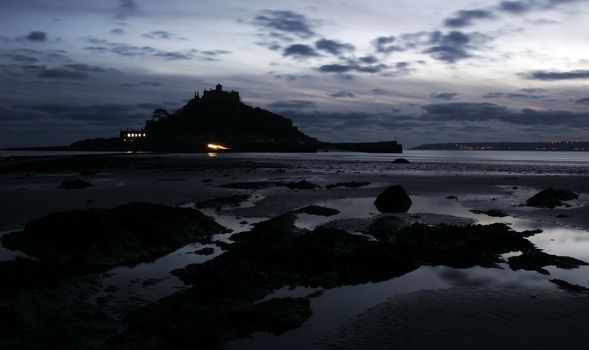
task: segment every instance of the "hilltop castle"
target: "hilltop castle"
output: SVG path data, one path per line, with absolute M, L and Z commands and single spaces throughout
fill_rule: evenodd
M 239 92 L 234 90 L 230 91 L 224 91 L 222 86 L 220 83 L 216 85 L 215 89 L 203 90 L 203 94 L 201 98 L 199 93 L 195 91 L 194 98 L 196 100 L 221 100 L 231 102 L 239 103 L 240 99 Z

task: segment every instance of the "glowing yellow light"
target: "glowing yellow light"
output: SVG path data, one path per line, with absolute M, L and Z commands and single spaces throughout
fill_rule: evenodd
M 217 157 L 217 153 L 211 152 L 209 152 L 208 155 L 208 157 L 213 158 Z
M 208 149 L 213 150 L 229 150 L 230 148 L 221 145 L 209 143 L 207 146 Z

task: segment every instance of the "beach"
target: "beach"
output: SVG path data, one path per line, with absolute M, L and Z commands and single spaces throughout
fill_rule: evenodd
M 178 305 L 215 315 L 230 301 L 246 325 L 253 314 L 259 320 L 278 320 L 272 328 L 264 322 L 247 327 L 231 325 L 225 335 L 212 339 L 211 346 L 230 349 L 371 348 L 434 348 L 440 339 L 452 338 L 454 348 L 474 347 L 503 335 L 516 347 L 553 348 L 560 341 L 569 348 L 581 348 L 582 334 L 589 328 L 581 322 L 587 311 L 583 288 L 589 288 L 589 269 L 579 262 L 589 261 L 589 161 L 580 154 L 561 153 L 540 159 L 525 154 L 466 157 L 457 151 L 443 154 L 409 153 L 401 155 L 376 155 L 352 153 L 296 154 L 127 154 L 26 157 L 7 156 L 0 161 L 0 230 L 5 234 L 22 230 L 29 221 L 58 212 L 96 208 L 112 209 L 133 201 L 197 210 L 225 229 L 216 231 L 211 237 L 185 244 L 182 239 L 144 261 L 115 263 L 107 268 L 60 278 L 58 286 L 26 286 L 17 297 L 8 293 L 1 305 L 18 314 L 30 339 L 46 339 L 55 334 L 50 347 L 120 349 L 151 330 L 140 318 L 170 322 Z M 381 250 L 392 249 L 402 236 L 391 236 L 387 224 L 407 236 L 406 227 L 425 225 L 436 233 L 450 227 L 469 227 L 474 224 L 489 225 L 506 239 L 493 249 L 470 254 L 470 230 L 464 231 L 465 239 L 440 252 L 423 241 L 409 242 L 408 246 L 428 247 L 404 266 L 405 253 L 395 253 L 395 266 Z M 407 213 L 380 213 L 373 203 L 377 196 L 392 185 L 401 185 L 413 202 Z M 579 197 L 553 209 L 527 206 L 527 200 L 548 187 L 572 191 Z M 55 318 L 62 320 L 91 311 L 94 316 L 80 316 L 89 323 L 75 325 L 84 331 L 71 335 L 72 323 L 58 321 L 48 329 L 49 315 L 66 303 L 71 307 Z M 278 253 L 294 256 L 279 269 L 262 270 L 243 271 L 243 265 L 262 266 Z M 295 261 L 305 256 L 288 248 L 300 244 L 306 252 L 315 250 L 323 273 Z M 178 336 L 173 331 L 136 343 L 139 349 L 174 344 L 167 336 Z M 2 246 L 0 256 L 5 263 L 25 254 Z M 178 330 L 204 321 L 180 313 Z M 1 336 L 0 347 L 9 348 L 20 341 L 8 333 Z M 66 180 L 80 180 L 91 185 L 80 189 L 63 189 Z M 315 206 L 336 210 L 328 216 L 298 209 Z M 252 282 L 215 278 L 217 274 L 251 276 Z M 238 298 L 224 290 L 239 285 L 249 291 Z M 480 338 L 464 335 L 464 328 L 474 322 Z M 509 259 L 520 255 L 527 259 L 530 250 L 547 261 Z M 43 305 L 37 311 L 9 306 L 26 304 Z M 208 321 L 225 326 L 222 312 Z M 321 260 L 322 253 L 333 254 L 335 263 Z M 314 248 L 315 240 L 300 241 L 317 234 L 319 248 Z M 44 295 L 53 295 L 55 302 L 43 303 Z M 333 249 L 343 244 L 352 255 Z M 409 164 L 392 162 L 399 157 L 408 158 Z M 271 313 L 282 309 L 287 321 Z M 480 235 L 492 241 L 483 225 Z M 342 271 L 366 263 L 343 276 Z M 565 256 L 581 261 L 571 265 Z M 257 250 L 267 255 L 252 255 L 251 250 Z M 223 302 L 208 293 L 223 295 Z M 343 238 L 332 238 L 338 232 L 346 234 Z M 257 224 L 270 221 L 267 229 Z M 427 321 L 433 311 L 436 321 Z M 528 232 L 543 231 L 520 235 L 513 232 Z M 206 290 L 200 281 L 208 280 Z M 197 252 L 208 247 L 207 254 Z

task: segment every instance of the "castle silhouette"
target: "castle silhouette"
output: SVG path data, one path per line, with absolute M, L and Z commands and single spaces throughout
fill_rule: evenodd
M 222 86 L 219 82 L 215 87 L 215 89 L 211 89 L 207 90 L 204 88 L 202 98 L 204 100 L 221 100 L 229 102 L 240 102 L 239 92 L 234 90 L 230 91 L 224 91 Z M 194 97 L 195 100 L 200 100 L 201 98 L 198 92 L 195 92 Z

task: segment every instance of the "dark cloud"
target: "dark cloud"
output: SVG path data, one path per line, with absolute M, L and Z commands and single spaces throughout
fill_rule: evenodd
M 315 102 L 308 100 L 289 100 L 287 101 L 280 101 L 274 102 L 268 105 L 269 108 L 280 109 L 296 109 L 313 108 L 316 106 Z
M 349 60 L 344 63 L 329 64 L 323 65 L 317 68 L 318 71 L 324 73 L 347 73 L 351 72 L 370 73 L 380 73 L 386 70 L 389 66 L 384 64 L 368 65 L 361 64 L 360 62 L 353 60 Z
M 359 58 L 358 60 L 363 63 L 369 64 L 373 64 L 378 62 L 378 58 L 374 56 L 370 55 L 368 56 L 364 56 Z
M 284 34 L 293 35 L 303 38 L 307 38 L 315 35 L 311 21 L 306 16 L 302 14 L 290 11 L 270 10 L 265 10 L 263 13 L 255 17 L 254 24 L 262 28 L 268 29 L 270 31 Z
M 343 90 L 330 94 L 331 97 L 338 98 L 352 98 L 356 96 L 351 92 L 347 90 Z
M 355 49 L 353 45 L 347 43 L 343 43 L 333 40 L 325 39 L 321 39 L 317 41 L 316 40 L 315 45 L 316 49 L 330 53 L 330 54 L 338 56 L 344 53 L 352 51 Z
M 99 124 L 108 123 L 117 125 L 121 122 L 127 123 L 132 122 L 136 123 L 149 118 L 147 113 L 141 111 L 141 108 L 136 105 L 110 104 L 100 104 L 84 105 L 72 103 L 67 104 L 63 103 L 37 103 L 39 104 L 21 105 L 14 106 L 15 111 L 24 112 L 36 112 L 36 116 L 39 118 L 56 120 L 92 122 Z
M 106 71 L 105 69 L 101 67 L 84 64 L 67 64 L 57 68 L 46 68 L 43 66 L 39 66 L 38 69 L 37 77 L 41 78 L 56 79 L 83 80 L 88 79 L 92 73 L 102 73 Z
M 294 44 L 285 48 L 283 52 L 283 56 L 289 56 L 301 59 L 320 56 L 315 50 L 314 48 L 308 45 L 302 44 Z
M 36 42 L 43 42 L 47 41 L 47 35 L 45 32 L 39 31 L 32 31 L 26 36 L 25 37 L 26 40 Z
M 516 15 L 523 14 L 533 11 L 538 10 L 550 9 L 565 5 L 583 2 L 587 0 L 516 0 L 514 1 L 503 1 L 499 3 L 498 8 L 501 11 Z
M 438 92 L 430 94 L 430 98 L 434 99 L 443 100 L 452 100 L 456 98 L 459 94 L 458 93 L 450 92 Z
M 578 104 L 589 105 L 589 96 L 587 97 L 586 97 L 579 99 L 575 101 Z
M 387 54 L 393 52 L 404 51 L 405 48 L 396 44 L 397 40 L 395 36 L 383 36 L 381 37 L 377 37 L 374 41 L 373 39 L 373 44 L 377 52 Z
M 541 88 L 523 88 L 519 90 L 525 93 L 532 94 L 534 94 L 541 93 L 546 91 L 545 89 Z
M 111 34 L 116 35 L 125 35 L 126 33 L 126 31 L 124 29 L 120 28 L 115 28 L 110 31 Z
M 135 83 L 124 83 L 120 84 L 121 86 L 128 87 L 142 86 L 151 87 L 159 87 L 164 85 L 160 82 L 154 81 L 141 81 L 143 82 Z
M 475 20 L 484 19 L 490 19 L 494 17 L 493 13 L 488 10 L 477 9 L 475 10 L 461 10 L 456 13 L 451 17 L 446 19 L 444 22 L 447 27 L 455 28 L 459 28 L 468 26 L 472 25 Z
M 379 88 L 375 88 L 370 91 L 371 94 L 379 96 L 393 96 L 394 94 L 394 93 L 388 90 Z
M 118 0 L 118 5 L 116 11 L 115 19 L 122 20 L 126 19 L 128 16 L 132 15 L 138 11 L 138 6 L 134 0 Z
M 170 40 L 174 39 L 179 40 L 186 40 L 186 39 L 175 34 L 165 31 L 160 31 L 152 31 L 144 34 L 141 36 L 152 39 Z
M 521 75 L 528 79 L 533 80 L 551 81 L 570 80 L 576 80 L 589 79 L 589 70 L 560 71 L 547 71 L 540 70 L 529 73 L 522 73 Z
M 468 58 L 473 56 L 471 51 L 476 49 L 490 39 L 487 36 L 479 33 L 466 33 L 459 31 L 452 31 L 446 34 L 439 31 L 430 33 L 429 46 L 424 52 L 430 54 L 436 59 L 450 63 L 454 63 L 460 60 Z
M 552 127 L 556 125 L 572 127 L 589 127 L 589 113 L 577 113 L 569 111 L 537 110 L 528 109 L 516 110 L 512 110 L 504 106 L 491 103 L 468 103 L 450 103 L 425 105 L 421 107 L 426 113 L 420 118 L 424 120 L 443 121 L 481 122 L 492 121 L 497 121 L 520 125 L 543 125 Z
M 90 38 L 86 38 L 85 41 L 93 45 L 84 47 L 84 49 L 90 51 L 98 53 L 109 52 L 122 56 L 131 57 L 140 57 L 138 56 L 161 58 L 167 60 L 190 60 L 195 58 L 211 60 L 205 56 L 198 56 L 199 51 L 195 49 L 191 49 L 182 51 L 170 51 L 160 50 L 150 46 L 137 46 L 123 43 L 113 42 L 104 39 Z
M 505 98 L 526 99 L 541 99 L 545 97 L 543 96 L 536 95 L 524 93 L 515 93 L 495 92 L 491 92 L 482 96 L 482 98 L 494 99 L 495 98 Z

